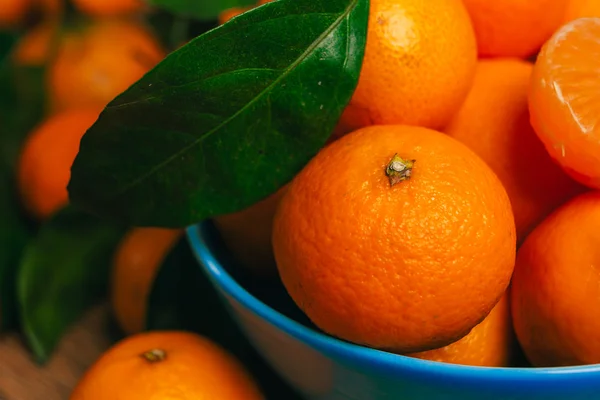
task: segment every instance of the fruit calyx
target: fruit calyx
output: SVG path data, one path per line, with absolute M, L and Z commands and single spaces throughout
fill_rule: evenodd
M 161 349 L 155 349 L 145 352 L 141 355 L 142 358 L 150 363 L 154 363 L 162 361 L 166 358 L 166 354 L 167 355 L 165 351 Z
M 412 172 L 413 167 L 416 160 L 404 160 L 396 153 L 390 161 L 387 166 L 385 172 L 389 179 L 391 186 L 406 180 L 410 179 Z

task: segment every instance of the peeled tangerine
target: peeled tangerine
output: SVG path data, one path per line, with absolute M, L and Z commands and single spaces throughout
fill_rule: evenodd
M 600 60 L 600 18 L 582 18 L 571 21 L 558 30 L 544 46 L 537 59 L 533 72 L 530 89 L 529 104 L 532 125 L 552 157 L 573 177 L 583 184 L 595 188 L 600 188 L 600 81 L 598 71 L 598 60 Z
M 439 348 L 461 339 L 488 315 L 506 291 L 514 266 L 516 247 L 515 223 L 507 193 L 496 175 L 475 153 L 458 141 L 439 132 L 420 127 L 379 125 L 360 129 L 330 144 L 317 154 L 289 185 L 275 216 L 273 232 L 273 249 L 282 281 L 293 300 L 319 328 L 329 334 L 358 344 L 405 354 Z

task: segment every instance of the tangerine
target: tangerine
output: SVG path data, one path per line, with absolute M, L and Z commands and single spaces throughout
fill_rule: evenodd
M 281 279 L 293 300 L 319 328 L 331 335 L 363 345 L 401 353 L 419 352 L 445 346 L 462 338 L 488 315 L 507 289 L 514 265 L 516 241 L 514 218 L 506 191 L 493 171 L 473 152 L 460 142 L 442 133 L 421 127 L 381 125 L 364 128 L 344 136 L 321 150 L 290 183 L 276 213 L 273 231 L 273 248 Z
M 164 259 L 184 232 L 179 229 L 145 228 L 133 228 L 122 240 L 115 254 L 111 279 L 111 292 L 110 296 L 113 313 L 119 325 L 124 332 L 129 335 L 141 332 L 145 326 L 148 300 L 154 279 Z
M 514 342 L 514 335 L 511 318 L 508 294 L 505 294 L 485 319 L 471 330 L 469 334 L 456 342 L 442 348 L 419 353 L 407 354 L 411 357 L 446 363 L 487 367 L 508 367 L 512 361 Z
M 532 229 L 557 207 L 583 191 L 582 187 L 569 177 L 550 157 L 531 126 L 528 108 L 528 91 L 533 65 L 529 62 L 514 58 L 480 59 L 477 69 L 474 84 L 467 99 L 445 130 L 446 133 L 470 147 L 491 167 L 501 180 L 510 198 L 516 224 L 518 241 L 521 242 Z
M 129 20 L 111 18 L 96 20 L 83 29 L 66 33 L 60 43 L 56 57 L 49 67 L 47 83 L 50 101 L 54 111 L 85 105 L 99 105 L 103 107 L 145 74 L 165 57 L 165 53 L 155 36 L 143 25 Z
M 566 8 L 564 23 L 569 22 L 576 19 L 583 18 L 596 17 L 600 18 L 600 2 L 597 0 L 568 0 L 567 3 L 567 10 Z
M 100 110 L 96 108 L 71 109 L 50 116 L 34 129 L 25 140 L 18 162 L 18 174 L 17 178 L 20 197 L 26 210 L 37 219 L 43 220 L 68 203 L 69 199 L 67 188 L 70 177 L 71 166 L 78 152 L 80 141 L 87 130 L 92 126 L 99 116 Z
M 535 53 L 562 23 L 567 0 L 463 0 L 472 20 L 477 39 L 479 57 L 516 57 L 525 58 Z
M 221 215 L 214 218 L 215 225 L 219 231 L 226 245 L 232 252 L 236 260 L 244 267 L 260 275 L 270 275 L 277 272 L 272 246 L 272 229 L 274 216 L 279 202 L 285 191 L 285 187 L 266 198 L 247 208 L 236 213 Z
M 13 27 L 21 23 L 25 17 L 31 6 L 31 0 L 0 0 L 0 27 L 6 28 L 7 27 Z
M 471 85 L 475 70 L 477 57 L 476 43 L 472 24 L 462 2 L 454 0 L 371 0 L 366 48 L 357 88 L 339 123 L 337 136 L 359 128 L 375 124 L 405 124 L 441 129 L 458 109 L 465 98 Z
M 88 369 L 70 396 L 69 400 L 138 400 L 175 398 L 181 400 L 215 399 L 224 400 L 263 400 L 264 396 L 251 376 L 240 362 L 217 344 L 203 337 L 192 333 L 173 331 L 156 331 L 134 335 L 122 340 L 107 351 Z
M 597 159 L 600 152 L 600 80 L 598 80 L 597 61 L 600 57 L 600 18 L 582 18 L 570 22 L 561 27 L 543 47 L 534 66 L 529 93 L 529 104 L 532 125 L 549 153 L 569 174 L 582 183 L 593 188 L 600 188 L 600 164 Z
M 558 209 L 541 223 L 528 237 L 518 251 L 511 292 L 512 313 L 516 335 L 526 356 L 533 365 L 538 367 L 565 366 L 600 363 L 600 309 L 597 305 L 600 298 L 600 271 L 598 267 L 600 234 L 600 192 L 592 191 L 576 197 Z

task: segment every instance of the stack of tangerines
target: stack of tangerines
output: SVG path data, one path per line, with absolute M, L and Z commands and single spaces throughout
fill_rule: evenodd
M 600 363 L 600 278 L 597 251 L 600 235 L 595 227 L 600 218 L 600 105 L 597 61 L 600 57 L 600 7 L 596 0 L 371 0 L 367 46 L 358 86 L 331 139 L 289 185 L 244 211 L 215 218 L 215 223 L 240 263 L 260 275 L 278 274 L 292 299 L 322 331 L 344 340 L 405 355 L 443 362 L 487 366 L 511 366 L 513 349 L 519 344 L 534 367 Z M 144 12 L 142 1 L 79 0 L 73 3 L 94 19 L 82 29 L 57 33 L 53 18 L 23 39 L 15 54 L 14 63 L 48 63 L 47 90 L 50 104 L 47 118 L 29 136 L 19 161 L 20 198 L 32 215 L 42 220 L 67 202 L 66 184 L 81 135 L 95 120 L 103 107 L 166 55 L 150 31 L 127 15 Z M 257 399 L 261 396 L 248 374 L 227 353 L 198 337 L 180 333 L 136 334 L 112 348 L 89 370 L 71 399 L 148 398 L 173 389 L 162 384 L 176 373 L 182 395 L 229 399 Z M 113 305 L 122 328 L 132 335 L 142 330 L 143 307 L 158 263 L 182 232 L 138 228 L 125 238 L 115 258 Z M 19 18 L 31 4 L 39 2 L 50 16 L 61 8 L 61 0 L 0 0 L 0 25 Z M 251 8 L 227 10 L 220 18 L 222 24 Z
M 318 328 L 335 337 L 369 347 L 442 362 L 487 366 L 511 366 L 513 351 L 519 344 L 533 366 L 560 366 L 600 363 L 600 275 L 599 262 L 600 182 L 600 78 L 596 64 L 600 57 L 600 3 L 593 0 L 462 0 L 371 0 L 367 47 L 358 86 L 330 141 L 290 183 L 272 196 L 241 212 L 216 218 L 215 223 L 241 263 L 256 271 L 278 273 L 293 300 Z M 235 9 L 222 13 L 222 23 L 247 10 Z
M 18 67 L 45 67 L 44 92 L 47 103 L 43 118 L 25 138 L 17 164 L 17 180 L 20 200 L 29 216 L 41 224 L 68 203 L 67 185 L 70 178 L 70 168 L 78 152 L 80 140 L 108 103 L 140 78 L 166 56 L 167 52 L 152 29 L 138 16 L 150 11 L 143 0 L 69 0 L 78 16 L 67 25 L 64 21 L 66 0 L 0 0 L 0 29 L 14 29 L 32 14 L 41 17 L 21 38 L 11 54 L 11 62 Z M 152 283 L 161 263 L 182 234 L 182 230 L 151 228 L 133 228 L 122 240 L 114 255 L 110 299 L 114 315 L 124 334 L 132 336 L 114 347 L 94 365 L 72 394 L 71 399 L 108 399 L 162 398 L 163 394 L 176 392 L 190 399 L 204 398 L 227 399 L 262 399 L 257 386 L 241 364 L 227 352 L 208 339 L 186 332 L 152 332 L 143 334 L 147 303 Z M 153 366 L 140 375 L 144 365 Z

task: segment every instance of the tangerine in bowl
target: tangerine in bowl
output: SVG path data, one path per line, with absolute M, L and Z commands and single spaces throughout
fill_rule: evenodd
M 254 278 L 236 264 L 210 220 L 187 228 L 188 239 L 201 268 L 217 291 L 230 314 L 258 352 L 281 377 L 307 399 L 322 400 L 352 399 L 369 400 L 399 399 L 432 400 L 443 399 L 478 400 L 484 398 L 490 400 L 583 400 L 599 398 L 600 390 L 600 365 L 535 368 L 515 357 L 514 367 L 484 367 L 453 364 L 397 354 L 351 343 L 326 334 L 312 323 L 299 309 L 288 294 L 278 278 Z

